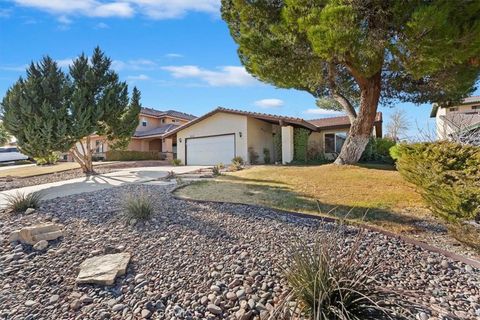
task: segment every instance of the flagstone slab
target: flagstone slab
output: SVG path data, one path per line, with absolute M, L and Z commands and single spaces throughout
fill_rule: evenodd
M 131 257 L 131 253 L 118 253 L 114 254 L 110 254 L 92 257 L 87 259 L 80 264 L 80 271 L 77 277 L 76 282 L 80 284 L 90 284 L 109 285 L 113 285 L 117 276 L 124 275 Z
M 17 241 L 31 245 L 34 245 L 39 242 L 43 240 L 49 241 L 54 240 L 60 237 L 64 236 L 63 225 L 59 224 L 51 223 L 43 223 L 23 228 L 19 230 L 13 232 L 10 236 L 9 241 Z

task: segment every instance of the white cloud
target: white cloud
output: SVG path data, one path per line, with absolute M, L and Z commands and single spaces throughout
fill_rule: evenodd
M 95 29 L 108 29 L 109 27 L 109 25 L 105 23 L 101 22 L 95 25 Z
M 280 99 L 261 99 L 263 100 L 258 100 L 254 102 L 254 105 L 261 108 L 278 108 L 284 105 L 284 101 Z
M 185 57 L 181 54 L 175 53 L 169 53 L 164 55 L 166 56 L 164 57 L 169 58 L 180 58 Z
M 66 68 L 73 64 L 73 59 L 69 58 L 65 59 L 56 60 L 57 63 L 60 68 Z
M 0 70 L 4 71 L 21 72 L 25 71 L 29 66 L 28 64 L 23 64 L 25 65 L 13 66 L 0 66 Z
M 154 19 L 167 19 L 178 18 L 183 16 L 190 12 L 201 12 L 218 15 L 220 6 L 220 0 L 121 0 L 20 0 L 13 0 L 13 2 L 20 6 L 29 7 L 48 12 L 53 14 L 67 16 L 107 17 L 116 17 L 127 18 L 139 14 Z
M 138 74 L 140 75 L 132 76 L 128 76 L 127 79 L 131 81 L 143 81 L 150 80 L 150 77 L 144 74 Z
M 163 70 L 169 71 L 174 78 L 195 78 L 207 83 L 209 86 L 245 86 L 257 84 L 259 82 L 247 72 L 244 67 L 232 66 L 227 66 L 219 67 L 218 70 L 210 70 L 191 65 L 186 65 L 182 66 L 170 66 L 162 67 Z
M 320 108 L 311 108 L 304 111 L 303 112 L 304 114 L 315 115 L 342 115 L 343 113 L 338 111 L 322 109 Z
M 127 60 L 129 61 L 116 60 L 112 61 L 112 68 L 117 71 L 126 70 L 152 70 L 157 68 L 158 66 L 155 62 L 147 59 L 137 59 L 135 60 Z

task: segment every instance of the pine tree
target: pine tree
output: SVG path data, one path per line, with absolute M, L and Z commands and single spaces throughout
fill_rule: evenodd
M 67 152 L 75 142 L 69 135 L 70 120 L 68 113 L 70 83 L 55 61 L 48 57 L 44 57 L 41 62 L 31 64 L 27 71 L 26 79 L 20 78 L 7 92 L 2 102 L 3 110 L 3 123 L 8 132 L 16 138 L 19 149 L 24 153 L 34 158 L 45 159 L 51 159 L 54 152 Z
M 247 71 L 263 81 L 282 88 L 293 88 L 305 91 L 320 99 L 319 105 L 342 109 L 349 117 L 352 125 L 349 134 L 337 159 L 336 164 L 351 164 L 358 161 L 369 140 L 379 103 L 392 104 L 399 101 L 419 103 L 439 102 L 444 103 L 454 103 L 473 92 L 475 83 L 479 80 L 480 32 L 480 1 L 360 0 L 222 0 L 222 17 L 227 23 L 234 41 L 239 45 L 238 54 Z M 325 97 L 335 100 L 334 104 L 322 101 Z
M 50 57 L 45 57 L 40 63 L 32 64 L 28 70 L 26 80 L 20 78 L 8 91 L 2 102 L 5 128 L 16 138 L 21 151 L 35 158 L 48 158 L 53 152 L 70 152 L 86 174 L 93 174 L 92 155 L 94 148 L 91 143 L 91 135 L 95 134 L 104 137 L 105 142 L 115 148 L 122 148 L 126 147 L 138 124 L 138 117 L 140 110 L 140 92 L 134 87 L 131 100 L 129 97 L 127 84 L 119 80 L 118 74 L 111 70 L 111 61 L 97 46 L 90 60 L 84 53 L 74 60 L 67 76 Z

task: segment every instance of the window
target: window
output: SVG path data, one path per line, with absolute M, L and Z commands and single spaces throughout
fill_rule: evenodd
M 340 133 L 327 133 L 324 135 L 325 149 L 324 153 L 340 153 L 340 152 L 347 137 L 347 134 L 343 132 L 338 132 Z
M 144 117 L 142 120 L 142 126 L 145 127 L 147 126 L 147 121 Z
M 450 112 L 454 112 L 458 111 L 458 108 L 456 107 L 452 108 L 449 109 Z
M 95 145 L 96 147 L 95 152 L 98 153 L 102 153 L 104 152 L 104 148 L 103 143 L 100 142 L 102 141 L 96 140 Z
M 177 122 L 179 120 L 173 119 L 172 118 L 172 123 L 175 122 Z
M 165 123 L 165 119 L 161 119 L 161 123 Z
M 476 105 L 471 107 L 473 111 L 474 110 L 480 110 L 480 105 Z

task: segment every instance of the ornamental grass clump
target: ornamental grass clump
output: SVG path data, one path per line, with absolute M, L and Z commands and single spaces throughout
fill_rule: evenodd
M 154 203 L 153 198 L 149 195 L 141 193 L 141 194 L 135 196 L 131 196 L 127 197 L 127 198 L 123 204 L 123 209 L 128 219 L 144 220 L 148 220 L 153 216 L 154 212 Z
M 19 192 L 10 195 L 6 195 L 7 209 L 14 213 L 18 213 L 23 212 L 30 208 L 37 209 L 43 196 L 40 192 L 25 193 Z
M 279 306 L 271 319 L 301 319 L 324 320 L 357 320 L 380 319 L 407 319 L 403 314 L 407 313 L 404 309 L 392 303 L 396 297 L 394 293 L 383 288 L 376 279 L 382 272 L 382 261 L 377 253 L 362 246 L 363 233 L 359 234 L 353 242 L 345 241 L 341 227 L 333 232 L 321 233 L 314 243 L 307 243 L 299 241 L 287 249 L 290 257 L 284 272 L 287 281 L 291 289 L 289 296 Z

